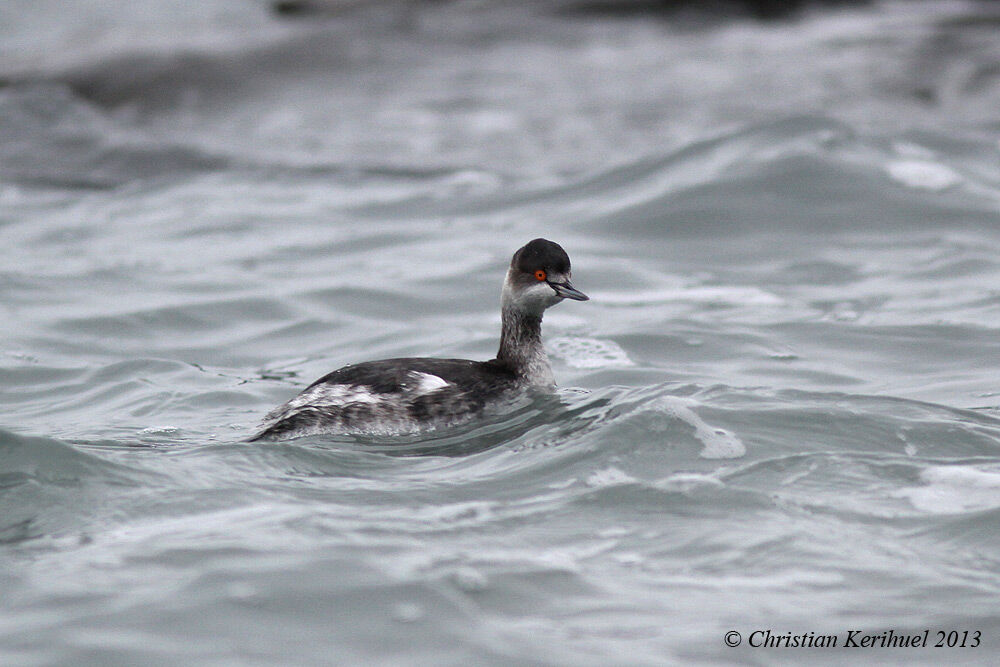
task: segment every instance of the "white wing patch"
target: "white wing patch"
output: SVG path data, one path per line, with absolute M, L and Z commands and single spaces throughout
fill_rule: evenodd
M 417 395 L 428 394 L 451 385 L 449 383 L 437 375 L 415 371 L 411 371 L 407 374 L 417 383 L 412 392 Z

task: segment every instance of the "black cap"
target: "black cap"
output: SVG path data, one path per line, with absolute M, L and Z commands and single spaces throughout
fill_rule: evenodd
M 570 272 L 571 266 L 569 257 L 562 247 L 558 244 L 542 238 L 538 238 L 531 241 L 516 252 L 511 262 L 511 266 L 516 268 L 520 271 L 531 274 L 540 269 L 561 274 L 566 274 Z

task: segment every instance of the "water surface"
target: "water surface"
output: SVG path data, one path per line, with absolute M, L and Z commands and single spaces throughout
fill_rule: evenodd
M 686 24 L 663 15 L 599 16 L 508 4 L 370 8 L 288 22 L 258 3 L 107 2 L 84 9 L 53 2 L 6 2 L 0 12 L 0 367 L 0 659 L 5 664 L 630 664 L 829 661 L 986 662 L 997 645 L 1000 499 L 1000 179 L 996 20 L 980 5 L 884 3 L 835 11 L 815 9 L 773 24 L 736 17 Z M 575 284 L 593 299 L 549 310 L 544 330 L 560 389 L 554 397 L 529 397 L 468 427 L 397 439 L 325 437 L 272 445 L 243 444 L 264 413 L 334 367 L 368 359 L 416 355 L 489 359 L 497 346 L 499 286 L 512 251 L 537 235 L 561 242 L 573 259 Z M 724 633 L 888 630 L 982 630 L 982 648 L 837 653 L 725 647 Z

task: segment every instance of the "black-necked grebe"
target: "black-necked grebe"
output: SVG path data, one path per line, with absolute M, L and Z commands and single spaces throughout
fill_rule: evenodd
M 589 298 L 571 285 L 571 260 L 560 245 L 544 239 L 534 239 L 514 254 L 501 292 L 502 326 L 498 357 L 484 362 L 458 359 L 402 358 L 367 362 L 343 367 L 317 380 L 292 400 L 270 412 L 265 418 L 261 431 L 250 440 L 283 439 L 326 433 L 403 433 L 441 426 L 469 418 L 482 410 L 487 404 L 519 389 L 554 386 L 554 377 L 540 337 L 543 311 L 565 299 L 584 301 Z

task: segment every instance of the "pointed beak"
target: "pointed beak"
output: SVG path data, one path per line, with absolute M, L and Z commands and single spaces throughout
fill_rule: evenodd
M 568 280 L 564 282 L 560 283 L 549 282 L 550 286 L 555 290 L 557 296 L 574 300 L 583 301 L 589 300 L 588 296 L 574 288 Z

